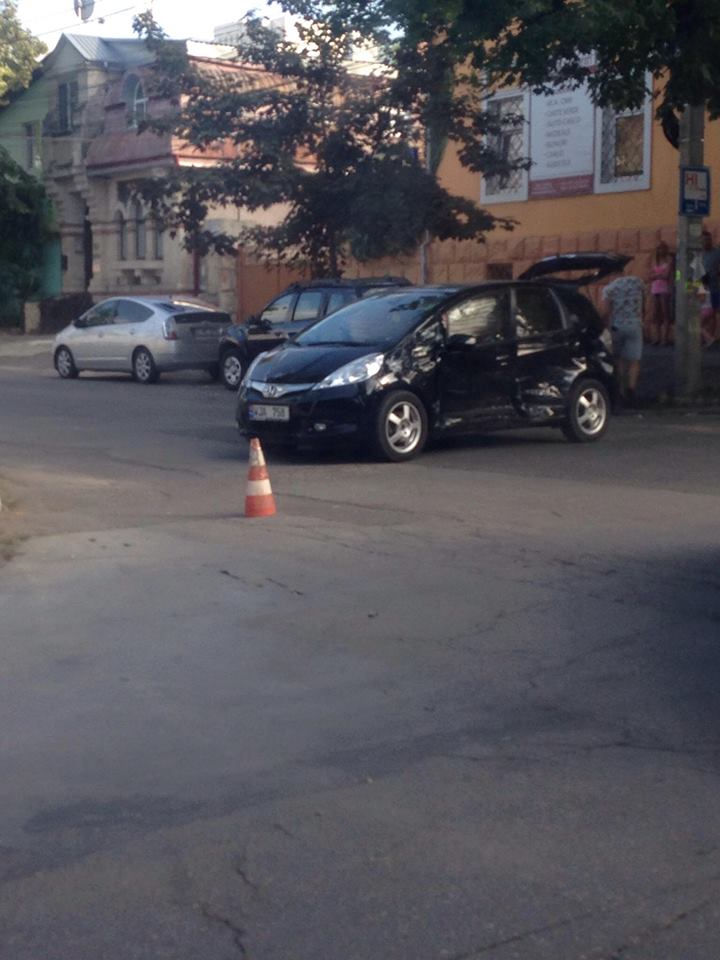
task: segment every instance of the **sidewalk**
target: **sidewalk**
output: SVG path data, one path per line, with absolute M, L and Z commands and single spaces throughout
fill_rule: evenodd
M 7 357 L 26 357 L 45 354 L 50 357 L 53 339 L 53 335 L 27 335 L 20 333 L 9 333 L 5 331 L 0 331 L 0 358 Z
M 673 392 L 675 350 L 671 347 L 657 347 L 644 345 L 638 394 L 643 401 L 650 401 L 669 397 Z M 702 366 L 703 389 L 715 391 L 720 401 L 720 349 L 714 348 L 710 350 L 702 350 Z

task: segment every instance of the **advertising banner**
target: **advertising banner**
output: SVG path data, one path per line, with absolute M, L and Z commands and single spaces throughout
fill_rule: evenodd
M 561 90 L 550 96 L 533 95 L 531 99 L 531 132 L 530 155 L 532 163 L 529 173 L 529 198 L 569 196 L 592 193 L 594 172 L 594 138 L 595 132 L 594 107 L 585 87 L 574 90 Z

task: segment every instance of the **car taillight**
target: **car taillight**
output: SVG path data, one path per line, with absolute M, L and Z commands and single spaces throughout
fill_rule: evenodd
M 163 321 L 163 335 L 164 339 L 169 340 L 177 340 L 178 338 L 177 330 L 175 329 L 173 321 L 167 319 Z

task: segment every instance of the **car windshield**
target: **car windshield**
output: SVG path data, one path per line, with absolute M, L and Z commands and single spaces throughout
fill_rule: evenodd
M 371 346 L 381 349 L 393 345 L 412 329 L 425 314 L 440 300 L 447 295 L 447 291 L 435 290 L 416 290 L 411 293 L 406 292 L 373 296 L 356 302 L 341 309 L 315 324 L 296 338 L 295 343 L 305 346 L 332 345 Z

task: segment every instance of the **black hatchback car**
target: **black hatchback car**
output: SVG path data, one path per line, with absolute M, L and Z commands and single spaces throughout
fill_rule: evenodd
M 337 280 L 329 279 L 294 283 L 264 307 L 260 314 L 250 316 L 245 323 L 235 323 L 225 331 L 219 346 L 219 370 L 221 382 L 230 390 L 236 390 L 250 361 L 261 352 L 271 349 L 305 329 L 318 320 L 356 300 L 382 290 L 411 285 L 406 278 L 385 276 Z
M 301 445 L 354 439 L 370 446 L 384 459 L 401 462 L 420 454 L 429 436 L 463 434 L 513 427 L 558 426 L 571 442 L 597 441 L 606 430 L 615 391 L 613 360 L 602 338 L 603 323 L 590 301 L 577 290 L 579 285 L 623 269 L 629 258 L 612 254 L 578 254 L 542 260 L 518 280 L 465 287 L 443 286 L 399 289 L 356 302 L 318 322 L 284 345 L 255 359 L 241 384 L 236 417 L 242 434 L 266 441 Z M 580 278 L 566 282 L 546 275 L 565 270 L 590 271 Z

